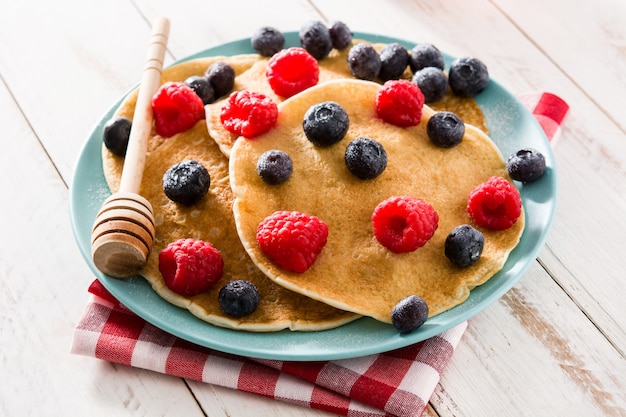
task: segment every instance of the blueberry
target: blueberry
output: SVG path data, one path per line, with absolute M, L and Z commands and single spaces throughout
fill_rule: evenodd
M 543 154 L 537 150 L 532 148 L 524 148 L 509 156 L 506 163 L 507 170 L 512 179 L 527 183 L 535 181 L 542 176 L 545 171 L 546 165 L 545 158 Z
M 352 33 L 346 24 L 340 21 L 336 21 L 331 23 L 329 30 L 332 41 L 333 47 L 341 51 L 351 45 L 352 41 Z
M 484 245 L 484 237 L 481 232 L 469 225 L 465 224 L 457 227 L 450 232 L 445 241 L 445 245 L 444 249 L 445 255 L 452 263 L 462 268 L 470 266 L 477 262 L 482 253 Z
M 425 103 L 432 103 L 438 101 L 446 94 L 448 87 L 448 80 L 443 70 L 435 67 L 424 67 L 413 74 L 412 81 L 419 87 L 423 94 L 425 99 Z
M 346 148 L 345 155 L 345 162 L 348 169 L 352 174 L 361 179 L 372 179 L 377 177 L 384 171 L 387 165 L 387 155 L 385 150 L 382 145 L 378 142 L 369 138 L 360 137 L 350 142 Z
M 359 79 L 368 80 L 372 80 L 378 76 L 381 68 L 381 61 L 379 55 L 372 45 L 362 43 L 358 43 L 351 48 L 348 54 L 347 61 L 352 75 Z
M 455 94 L 461 97 L 472 97 L 483 91 L 487 86 L 489 82 L 489 74 L 486 66 L 483 62 L 476 58 L 470 57 L 460 58 L 453 61 L 449 70 L 449 86 Z
M 114 154 L 120 156 L 125 156 L 129 140 L 130 132 L 132 124 L 131 120 L 123 117 L 114 117 L 105 123 L 103 130 L 103 141 L 106 147 Z
M 258 52 L 261 56 L 270 57 L 276 53 L 283 49 L 285 41 L 284 35 L 278 29 L 271 27 L 262 27 L 253 34 L 251 38 L 251 44 L 254 50 Z
M 188 205 L 194 204 L 203 198 L 209 190 L 210 182 L 210 175 L 206 168 L 201 164 L 194 160 L 185 160 L 170 167 L 163 176 L 163 188 L 166 195 L 169 199 L 179 204 Z
M 424 324 L 428 317 L 429 309 L 424 299 L 416 295 L 412 295 L 406 297 L 396 304 L 392 310 L 391 317 L 392 323 L 397 330 L 402 334 L 410 333 Z
M 221 308 L 228 315 L 239 318 L 250 314 L 256 310 L 260 301 L 260 297 L 257 287 L 249 281 L 245 280 L 233 280 L 224 285 L 220 290 L 218 296 L 218 301 Z
M 311 21 L 302 26 L 299 32 L 299 37 L 301 45 L 311 55 L 318 60 L 325 58 L 330 52 L 333 46 L 329 28 L 320 21 Z
M 257 162 L 257 172 L 264 182 L 271 185 L 277 185 L 286 181 L 291 175 L 293 171 L 293 166 L 292 161 L 288 154 L 280 150 L 270 150 L 263 153 L 259 158 Z
M 329 146 L 341 140 L 347 132 L 349 127 L 349 118 L 346 112 L 338 103 L 332 101 L 328 101 L 313 105 L 307 111 L 304 116 L 302 124 L 306 136 L 315 146 Z
M 235 77 L 235 72 L 232 66 L 222 61 L 218 61 L 210 66 L 205 73 L 206 76 L 214 90 L 215 96 L 216 99 L 223 96 L 233 89 Z
M 400 78 L 406 69 L 409 61 L 409 54 L 406 48 L 398 43 L 391 43 L 383 47 L 379 53 L 381 64 L 378 76 L 382 81 L 386 81 Z
M 445 65 L 442 52 L 434 45 L 427 43 L 422 43 L 416 45 L 411 51 L 409 62 L 409 66 L 414 73 L 425 67 L 435 67 L 443 70 Z
M 191 76 L 184 81 L 184 83 L 194 90 L 194 91 L 202 100 L 205 105 L 213 102 L 215 98 L 215 93 L 213 88 L 211 84 L 207 78 L 202 76 Z
M 441 111 L 432 115 L 427 124 L 427 134 L 432 143 L 439 147 L 450 148 L 459 144 L 463 139 L 465 128 L 463 121 L 455 113 L 447 111 Z

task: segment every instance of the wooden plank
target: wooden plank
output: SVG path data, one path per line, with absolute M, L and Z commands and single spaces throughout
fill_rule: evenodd
M 93 4 L 63 0 L 57 3 L 45 2 L 6 2 L 0 15 L 0 53 L 3 58 L 0 64 L 0 71 L 29 121 L 65 180 L 69 181 L 79 150 L 97 121 L 124 93 L 139 82 L 145 58 L 150 32 L 149 26 L 129 1 L 122 0 Z M 46 34 L 41 37 L 29 35 L 29 33 Z
M 623 358 L 577 307 L 536 263 L 518 284 L 499 301 L 472 319 L 462 340 L 432 399 L 434 406 L 442 416 L 511 415 L 557 415 L 626 416 L 626 363 Z
M 521 2 L 513 0 L 495 0 L 494 2 L 519 28 L 532 42 L 540 46 L 541 50 L 563 71 L 565 75 L 584 88 L 589 98 L 619 126 L 622 131 L 626 131 L 626 109 L 623 98 L 626 94 L 626 80 L 623 75 L 626 70 L 626 28 L 623 23 L 623 18 L 626 14 L 626 3 L 613 0 L 587 1 L 578 2 L 575 7 L 571 7 L 571 2 L 564 0 Z
M 311 19 L 319 19 L 320 15 L 310 1 L 302 0 L 274 0 L 270 3 L 254 1 L 239 1 L 235 15 L 229 2 L 205 2 L 197 0 L 184 0 L 180 2 L 173 2 L 165 0 L 140 0 L 135 3 L 150 22 L 162 15 L 166 15 L 172 22 L 171 39 L 170 49 L 176 58 L 180 59 L 213 46 L 249 37 L 258 29 L 264 26 L 272 26 L 285 31 L 298 30 L 301 24 Z
M 2 341 L 2 377 L 4 381 L 0 386 L 0 415 L 86 415 L 95 416 L 179 413 L 192 416 L 202 414 L 186 386 L 180 379 L 69 354 L 74 326 L 81 315 L 88 298 L 86 290 L 92 276 L 82 259 L 73 240 L 67 208 L 67 189 L 3 83 L 0 83 L 0 107 L 3 111 L 3 135 L 11 144 L 11 152 L 0 152 L 0 164 L 4 173 L 0 177 L 0 189 L 4 190 L 0 228 L 2 235 L 0 242 L 0 337 Z

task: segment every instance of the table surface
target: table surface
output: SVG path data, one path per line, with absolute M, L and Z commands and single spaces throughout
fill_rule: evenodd
M 616 0 L 526 0 L 376 1 L 296 0 L 275 1 L 113 0 L 104 2 L 0 0 L 0 119 L 2 126 L 0 248 L 0 376 L 0 415 L 53 415 L 128 416 L 151 415 L 222 416 L 324 416 L 329 414 L 213 386 L 70 354 L 71 335 L 88 299 L 86 289 L 93 276 L 78 251 L 71 230 L 68 205 L 68 186 L 78 154 L 93 126 L 112 104 L 139 80 L 151 24 L 159 15 L 169 17 L 172 25 L 166 64 L 217 44 L 250 36 L 254 30 L 267 24 L 286 31 L 297 30 L 306 20 L 343 20 L 353 29 L 434 44 L 451 55 L 475 55 L 487 63 L 492 76 L 513 92 L 552 91 L 572 105 L 555 149 L 559 178 L 558 212 L 545 246 L 521 280 L 498 301 L 474 317 L 427 407 L 425 416 L 540 415 L 626 416 L 626 272 L 626 165 L 626 3 Z

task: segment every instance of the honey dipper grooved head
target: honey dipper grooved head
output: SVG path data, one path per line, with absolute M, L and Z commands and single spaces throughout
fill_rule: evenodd
M 154 239 L 155 233 L 154 218 L 151 204 L 145 198 L 133 193 L 117 193 L 109 197 L 104 203 L 95 220 L 92 232 L 92 258 L 95 266 L 103 273 L 115 278 L 129 278 L 140 273 L 147 261 Z

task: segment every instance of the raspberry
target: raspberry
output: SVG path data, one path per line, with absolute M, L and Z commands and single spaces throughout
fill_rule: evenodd
M 521 198 L 519 192 L 515 186 L 502 177 L 493 176 L 472 190 L 469 195 L 467 209 L 469 214 L 477 225 L 483 227 L 494 230 L 502 230 L 510 228 L 517 220 L 521 213 Z
M 410 81 L 402 79 L 403 80 L 392 80 L 385 82 L 377 94 L 376 99 L 376 110 L 379 117 L 386 122 L 402 127 L 406 127 L 418 125 L 421 120 L 422 110 L 424 103 L 424 96 L 418 86 L 414 83 Z
M 259 225 L 257 230 L 256 239 L 261 249 L 275 264 L 284 269 L 299 273 L 305 272 L 315 261 L 326 243 L 328 234 L 328 227 L 326 223 L 318 218 L 305 213 L 294 211 L 277 211 L 263 220 Z
M 178 240 L 170 244 L 159 253 L 159 269 L 168 288 L 176 293 L 186 296 L 192 296 L 204 292 L 220 280 L 223 274 L 224 263 L 220 253 L 211 243 L 189 238 Z
M 245 90 L 232 93 L 226 103 L 222 108 L 220 117 L 223 125 L 230 132 L 246 138 L 252 138 L 264 133 L 271 129 L 276 122 L 278 115 L 278 111 L 276 103 L 270 98 L 260 93 Z
M 194 126 L 197 122 L 205 117 L 204 104 L 201 98 L 195 93 L 193 89 L 181 82 L 167 82 L 161 86 L 152 99 L 152 107 L 154 115 L 156 133 L 161 136 L 166 138 L 187 130 Z
M 383 246 L 395 253 L 402 253 L 414 251 L 423 246 L 434 234 L 438 226 L 439 216 L 435 209 L 428 203 L 423 200 L 406 196 L 393 196 L 382 202 L 375 209 L 372 216 L 372 224 L 375 237 Z
M 278 95 L 282 97 L 287 98 L 317 84 L 319 77 L 319 68 L 317 60 L 303 48 L 297 47 L 292 47 L 283 50 L 275 54 L 269 59 L 266 71 L 266 77 L 273 91 Z

